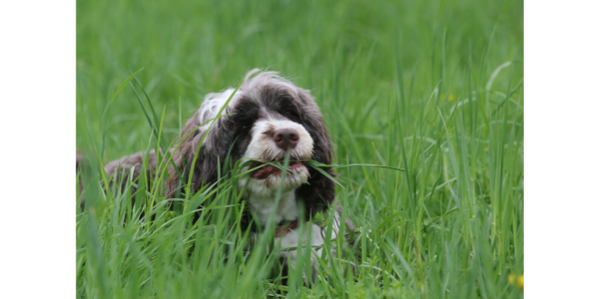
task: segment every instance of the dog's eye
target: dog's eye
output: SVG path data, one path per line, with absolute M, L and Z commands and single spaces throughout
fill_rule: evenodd
M 288 111 L 285 112 L 285 115 L 289 115 L 290 113 L 289 109 Z
M 242 123 L 238 128 L 240 129 L 237 129 L 241 132 L 245 132 L 249 130 L 252 126 L 252 124 L 245 122 L 247 123 Z

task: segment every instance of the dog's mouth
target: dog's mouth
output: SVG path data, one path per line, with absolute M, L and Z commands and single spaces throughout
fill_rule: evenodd
M 266 164 L 266 162 L 254 162 L 250 168 L 253 169 L 257 167 L 261 167 L 255 171 L 250 176 L 255 179 L 265 179 L 271 175 L 276 176 L 280 176 L 282 172 L 280 168 L 272 165 Z M 297 171 L 301 168 L 305 167 L 303 161 L 298 160 L 296 161 L 290 161 L 288 167 L 288 171 Z M 274 161 L 270 163 L 272 163 L 281 165 L 283 167 L 285 162 L 282 160 L 280 161 Z

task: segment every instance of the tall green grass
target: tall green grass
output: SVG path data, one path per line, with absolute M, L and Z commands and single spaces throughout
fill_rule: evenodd
M 77 146 L 88 153 L 91 169 L 84 171 L 86 212 L 77 211 L 77 294 L 83 298 L 246 298 L 286 296 L 290 298 L 516 298 L 523 292 L 508 282 L 509 274 L 523 274 L 523 1 L 351 1 L 77 1 Z M 337 198 L 357 227 L 359 251 L 348 250 L 338 240 L 325 244 L 326 248 L 338 247 L 338 256 L 319 260 L 319 273 L 310 289 L 304 285 L 302 276 L 310 251 L 302 245 L 301 267 L 290 273 L 288 286 L 282 285 L 275 256 L 267 253 L 268 235 L 250 252 L 243 249 L 247 236 L 236 224 L 242 209 L 234 179 L 223 178 L 218 185 L 184 197 L 172 212 L 165 203 L 160 184 L 147 193 L 138 193 L 136 205 L 131 205 L 131 192 L 102 192 L 100 182 L 108 180 L 99 170 L 99 165 L 134 152 L 176 146 L 181 125 L 198 108 L 205 94 L 238 84 L 243 75 L 254 66 L 276 70 L 299 85 L 311 90 L 320 106 L 336 150 Z M 156 177 L 129 182 L 140 187 L 164 175 L 168 158 Z M 159 203 L 154 211 L 140 204 L 140 200 Z M 202 207 L 199 221 L 192 223 L 193 209 Z M 391 167 L 351 166 L 355 164 L 377 164 Z M 155 212 L 154 221 L 139 216 Z

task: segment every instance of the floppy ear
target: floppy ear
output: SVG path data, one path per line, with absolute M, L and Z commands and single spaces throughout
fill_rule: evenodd
M 301 116 L 302 123 L 313 139 L 313 154 L 312 159 L 324 164 L 331 164 L 333 156 L 333 147 L 322 116 L 318 107 L 309 92 L 298 87 L 298 94 L 303 107 L 303 112 Z M 296 194 L 303 202 L 307 211 L 307 216 L 313 216 L 320 211 L 327 210 L 335 198 L 335 185 L 333 181 L 311 167 L 308 167 L 310 176 L 308 180 L 308 184 L 303 184 L 296 190 Z M 335 174 L 333 169 L 329 167 L 322 167 L 323 170 L 331 176 L 335 178 Z
M 299 97 L 303 107 L 303 112 L 301 116 L 302 124 L 310 134 L 313 140 L 313 155 L 312 159 L 325 164 L 331 164 L 334 152 L 332 144 L 320 111 L 309 91 L 301 88 L 297 88 Z
M 213 155 L 207 153 L 207 148 L 210 142 L 208 135 L 204 140 L 200 150 L 198 147 L 202 141 L 202 138 L 206 131 L 200 129 L 200 109 L 184 125 L 181 135 L 181 145 L 174 151 L 173 158 L 175 163 L 176 169 L 171 165 L 169 169 L 169 177 L 167 185 L 167 190 L 168 198 L 172 198 L 176 197 L 178 189 L 183 192 L 183 186 L 188 182 L 191 168 L 193 168 L 191 182 L 192 186 L 191 190 L 194 194 L 204 185 L 216 182 L 218 178 L 218 159 Z M 194 157 L 198 152 L 198 156 L 194 165 Z M 180 181 L 183 177 L 183 182 Z

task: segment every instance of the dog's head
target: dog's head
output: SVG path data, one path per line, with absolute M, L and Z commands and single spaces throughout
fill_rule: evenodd
M 285 191 L 295 190 L 297 198 L 303 202 L 310 215 L 326 208 L 334 199 L 334 183 L 318 171 L 304 164 L 310 159 L 325 164 L 331 164 L 333 149 L 320 111 L 309 92 L 278 76 L 276 72 L 260 72 L 256 69 L 249 72 L 237 92 L 231 97 L 235 90 L 231 88 L 219 93 L 212 93 L 207 95 L 201 107 L 185 125 L 182 133 L 183 143 L 174 153 L 176 165 L 182 173 L 188 174 L 193 164 L 193 190 L 198 190 L 201 186 L 216 182 L 228 158 L 231 163 L 241 160 L 257 160 L 243 170 L 258 168 L 243 183 L 249 180 L 248 185 L 250 189 L 276 189 L 283 185 Z M 279 168 L 262 163 L 269 162 L 281 163 L 288 151 L 290 159 L 285 181 L 281 182 L 282 172 Z M 170 176 L 168 193 L 173 194 L 180 185 L 177 172 L 173 169 Z M 327 173 L 334 177 L 333 169 L 323 168 Z M 220 118 L 214 119 L 227 102 Z M 194 154 L 199 153 L 194 164 Z M 199 148 L 204 135 L 204 140 Z

